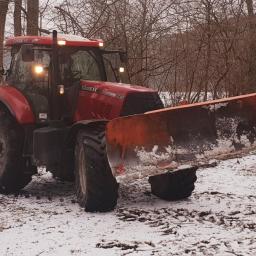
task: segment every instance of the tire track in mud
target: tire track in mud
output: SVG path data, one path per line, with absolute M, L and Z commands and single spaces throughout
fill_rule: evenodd
M 146 179 L 138 183 L 129 184 L 128 193 L 125 195 L 126 184 L 121 192 L 122 200 L 126 201 L 116 211 L 116 215 L 120 221 L 131 223 L 141 223 L 152 228 L 152 232 L 154 232 L 161 237 L 151 255 L 163 255 L 164 248 L 170 248 L 165 251 L 174 255 L 232 255 L 256 255 L 256 197 L 253 193 L 253 181 L 247 183 L 249 188 L 251 185 L 251 194 L 244 194 L 218 191 L 214 190 L 214 184 L 206 191 L 202 189 L 196 190 L 190 199 L 176 202 L 166 203 L 166 207 L 163 207 L 163 201 L 158 199 L 149 192 L 149 186 Z M 240 169 L 236 167 L 233 172 L 237 175 L 248 177 L 255 177 L 256 173 L 252 166 L 248 168 L 244 167 Z M 200 176 L 204 176 L 205 172 L 209 172 L 212 170 L 205 170 L 199 173 L 199 180 L 197 185 L 199 189 L 203 182 Z M 125 204 L 131 204 L 133 207 L 126 207 Z M 226 183 L 225 179 L 219 183 Z M 142 204 L 143 208 L 136 205 Z M 201 234 L 197 231 L 201 229 Z M 139 196 L 138 192 L 142 193 Z M 231 183 L 233 178 L 231 176 Z
M 164 208 L 151 209 L 129 208 L 124 207 L 117 209 L 116 214 L 119 220 L 129 223 L 139 222 L 150 227 L 160 238 L 159 242 L 155 247 L 155 255 L 162 255 L 163 248 L 175 248 L 171 255 L 179 255 L 183 254 L 194 255 L 216 255 L 224 253 L 229 253 L 233 255 L 255 255 L 256 249 L 256 213 L 254 205 L 249 205 L 241 211 L 239 210 L 222 211 L 218 212 L 183 208 L 179 208 L 173 209 L 168 207 Z M 203 231 L 195 234 L 195 230 L 201 230 L 206 229 L 206 235 Z M 235 237 L 228 237 L 222 234 L 228 234 L 233 233 Z M 190 237 L 196 237 L 191 240 Z M 212 230 L 212 232 L 207 231 Z
M 137 221 L 142 222 L 151 227 L 157 227 L 162 235 L 177 234 L 177 230 L 183 226 L 192 223 L 192 224 L 196 222 L 201 223 L 205 223 L 214 224 L 222 227 L 226 229 L 239 229 L 241 232 L 244 228 L 252 231 L 256 231 L 256 210 L 249 209 L 245 212 L 241 213 L 241 211 L 232 211 L 228 213 L 222 212 L 215 213 L 211 211 L 206 211 L 190 210 L 182 208 L 175 209 L 165 208 L 158 209 L 152 210 L 144 210 L 133 208 L 134 209 L 124 208 L 118 209 L 116 214 L 119 219 L 123 221 L 128 222 Z

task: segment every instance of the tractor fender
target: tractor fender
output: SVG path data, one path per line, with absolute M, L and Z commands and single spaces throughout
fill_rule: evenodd
M 13 87 L 9 86 L 0 86 L 0 101 L 1 105 L 5 107 L 16 120 L 19 124 L 30 124 L 35 123 L 35 118 L 29 103 L 28 102 L 24 95 L 19 91 Z
M 107 124 L 109 120 L 103 119 L 94 120 L 96 119 L 92 120 L 87 120 L 79 121 L 73 124 L 69 133 L 68 140 L 68 144 L 70 145 L 74 145 L 77 134 L 78 133 L 80 129 L 86 129 L 84 128 L 92 129 L 96 126 L 100 124 Z

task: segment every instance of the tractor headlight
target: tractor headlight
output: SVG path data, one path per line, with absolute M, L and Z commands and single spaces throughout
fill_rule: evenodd
M 119 71 L 120 73 L 124 73 L 125 72 L 125 68 L 123 67 L 119 67 Z
M 65 89 L 64 85 L 58 85 L 59 94 L 62 95 L 64 95 L 65 91 Z
M 35 65 L 33 68 L 34 73 L 37 75 L 42 75 L 44 72 L 45 71 L 43 66 L 41 65 Z

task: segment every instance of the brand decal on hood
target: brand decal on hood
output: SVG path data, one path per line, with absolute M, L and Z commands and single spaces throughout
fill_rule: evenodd
M 99 91 L 98 90 L 98 88 L 86 86 L 87 85 L 82 85 L 81 89 L 84 91 L 95 92 Z
M 89 86 L 83 85 L 82 84 L 81 89 L 84 91 L 92 92 L 107 96 L 120 99 L 121 100 L 125 98 L 125 96 L 120 94 L 117 94 L 117 93 L 105 90 L 101 90 L 101 89 Z

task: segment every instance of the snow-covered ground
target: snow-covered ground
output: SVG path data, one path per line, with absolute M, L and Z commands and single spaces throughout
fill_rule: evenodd
M 199 170 L 195 191 L 190 199 L 177 202 L 165 202 L 151 195 L 149 186 L 146 179 L 129 184 L 122 184 L 120 188 L 120 196 L 117 208 L 113 212 L 105 213 L 86 213 L 77 205 L 72 184 L 54 180 L 50 174 L 42 171 L 40 175 L 35 176 L 32 183 L 18 196 L 0 196 L 0 255 L 27 255 L 31 256 L 38 255 L 111 255 L 222 255 L 256 255 L 256 155 L 251 155 L 246 157 L 220 162 L 218 166 Z

